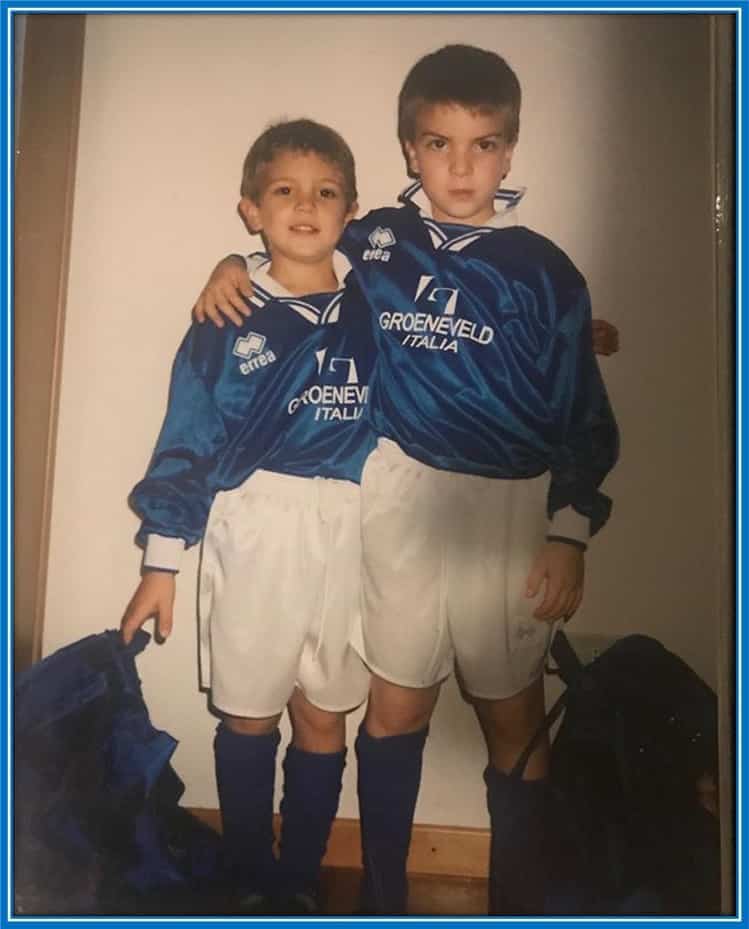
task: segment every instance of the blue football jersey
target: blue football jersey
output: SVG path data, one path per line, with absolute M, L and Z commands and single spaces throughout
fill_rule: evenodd
M 433 467 L 492 477 L 529 478 L 550 470 L 549 515 L 569 506 L 589 520 L 592 534 L 606 521 L 611 502 L 597 489 L 618 455 L 618 432 L 592 347 L 590 302 L 585 280 L 570 260 L 554 243 L 522 226 L 482 227 L 438 223 L 422 215 L 411 202 L 402 207 L 376 210 L 349 225 L 341 244 L 370 308 L 378 356 L 371 388 L 370 411 L 374 432 L 394 440 L 409 455 Z M 503 195 L 512 208 L 518 197 Z
M 150 535 L 181 539 L 190 545 L 201 539 L 215 493 L 239 486 L 257 467 L 307 477 L 317 476 L 359 481 L 365 459 L 374 442 L 365 411 L 374 352 L 366 308 L 355 289 L 298 297 L 273 295 L 279 287 L 260 269 L 253 282 L 252 314 L 239 328 L 192 324 L 180 347 L 173 366 L 167 411 L 148 471 L 131 493 L 130 502 L 143 521 L 135 540 L 143 546 Z
M 354 278 L 350 277 L 342 297 L 330 313 L 322 337 L 307 347 L 304 361 L 308 374 L 304 386 L 289 397 L 285 407 L 286 421 L 284 439 L 269 452 L 262 464 L 263 469 L 299 476 L 315 476 L 359 482 L 365 461 L 376 441 L 368 416 L 370 383 L 375 356 L 375 347 L 370 324 L 370 309 L 359 293 Z

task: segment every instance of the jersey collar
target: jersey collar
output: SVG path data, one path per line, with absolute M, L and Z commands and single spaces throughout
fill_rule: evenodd
M 476 233 L 481 234 L 480 230 L 491 230 L 517 224 L 516 208 L 528 189 L 522 186 L 514 189 L 501 188 L 496 191 L 494 199 L 495 211 L 494 215 L 481 226 L 471 227 L 474 241 Z M 432 217 L 431 206 L 424 192 L 420 181 L 416 180 L 400 193 L 398 200 L 405 205 L 417 209 L 422 218 L 429 221 L 429 225 L 433 224 L 438 225 Z M 463 225 L 458 223 L 448 225 Z
M 293 295 L 269 274 L 270 258 L 266 253 L 260 252 L 254 253 L 246 257 L 247 269 L 253 285 L 253 295 L 250 301 L 255 307 L 260 308 L 274 299 L 280 299 L 311 322 L 320 323 L 332 323 L 338 320 L 341 300 L 346 278 L 351 269 L 351 264 L 343 253 L 336 250 L 333 255 L 334 270 L 339 283 L 337 292 L 322 311 L 298 296 Z

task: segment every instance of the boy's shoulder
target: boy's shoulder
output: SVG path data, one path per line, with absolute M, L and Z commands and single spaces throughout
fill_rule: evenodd
M 487 262 L 498 270 L 532 280 L 541 275 L 562 287 L 579 287 L 585 284 L 583 276 L 566 252 L 550 238 L 522 225 L 468 227 L 437 223 L 422 216 L 412 204 L 399 207 L 386 207 L 370 211 L 362 218 L 349 223 L 347 245 L 351 255 L 360 255 L 366 260 L 378 257 L 378 252 L 384 252 L 406 242 L 429 251 L 433 250 Z
M 394 207 L 384 207 L 371 210 L 361 218 L 350 221 L 346 228 L 345 234 L 347 238 L 358 240 L 367 240 L 372 248 L 387 248 L 395 243 L 395 230 L 411 229 L 415 230 L 423 226 L 419 212 L 413 205 Z
M 310 298 L 273 298 L 260 304 L 250 300 L 246 300 L 253 313 L 238 326 L 226 323 L 221 329 L 210 323 L 193 323 L 184 342 L 193 365 L 207 375 L 218 376 L 234 357 L 240 367 L 243 362 L 263 365 L 263 359 L 279 360 L 323 324 L 331 311 L 329 294 L 327 302 L 316 295 Z
M 550 238 L 527 227 L 518 225 L 491 230 L 489 234 L 478 239 L 471 249 L 471 257 L 483 257 L 499 265 L 512 263 L 514 267 L 525 268 L 531 273 L 542 272 L 553 279 L 573 283 L 584 282 L 582 274 L 564 250 Z

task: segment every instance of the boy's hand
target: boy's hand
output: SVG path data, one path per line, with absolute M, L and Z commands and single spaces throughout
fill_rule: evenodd
M 229 256 L 218 263 L 193 308 L 193 315 L 198 323 L 204 323 L 208 318 L 219 328 L 223 328 L 224 324 L 222 314 L 238 326 L 242 323 L 243 319 L 251 315 L 251 311 L 241 296 L 251 297 L 253 292 L 245 262 L 236 256 Z
M 605 320 L 599 319 L 592 319 L 592 326 L 593 347 L 594 353 L 606 356 L 609 356 L 619 351 L 619 336 L 618 329 L 612 324 Z
M 150 618 L 155 617 L 157 621 L 156 632 L 156 640 L 165 640 L 171 632 L 173 621 L 173 608 L 176 586 L 175 573 L 162 571 L 146 571 L 126 610 L 120 625 L 121 638 L 126 645 L 130 644 L 137 630 Z
M 533 613 L 535 618 L 548 622 L 571 617 L 578 608 L 582 599 L 584 582 L 584 552 L 576 546 L 563 542 L 551 541 L 545 543 L 534 562 L 527 580 L 526 595 L 529 599 L 535 597 L 545 581 L 544 597 Z

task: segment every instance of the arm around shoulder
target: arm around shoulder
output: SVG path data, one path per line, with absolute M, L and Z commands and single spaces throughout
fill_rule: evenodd
M 219 328 L 224 327 L 224 316 L 238 326 L 252 313 L 247 302 L 251 297 L 253 292 L 245 260 L 241 255 L 232 254 L 223 259 L 216 265 L 193 307 L 193 315 L 198 324 L 210 320 Z

